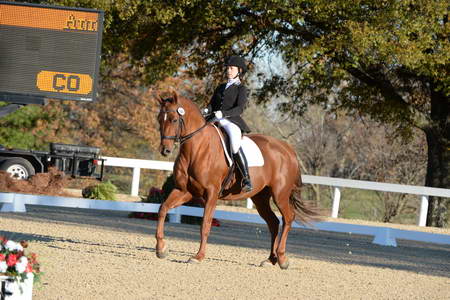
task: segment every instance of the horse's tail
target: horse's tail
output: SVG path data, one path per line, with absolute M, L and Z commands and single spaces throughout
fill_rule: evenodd
M 322 221 L 323 217 L 321 212 L 313 202 L 309 201 L 305 201 L 301 199 L 301 193 L 302 181 L 301 176 L 299 170 L 299 177 L 295 186 L 291 194 L 289 199 L 290 203 L 294 209 L 296 220 L 306 225 L 312 225 L 313 221 L 314 222 Z

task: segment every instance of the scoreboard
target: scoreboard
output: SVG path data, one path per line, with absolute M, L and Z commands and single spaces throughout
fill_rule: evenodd
M 103 11 L 96 10 L 10 2 L 0 2 L 0 101 L 20 103 L 35 103 L 37 99 L 49 98 L 65 100 L 94 101 L 97 93 L 97 82 L 100 60 L 101 43 L 103 26 Z

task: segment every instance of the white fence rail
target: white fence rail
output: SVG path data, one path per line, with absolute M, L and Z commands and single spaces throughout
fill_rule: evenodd
M 145 212 L 158 212 L 159 204 L 98 200 L 94 200 L 78 198 L 68 198 L 48 196 L 8 193 L 0 193 L 0 200 L 1 212 L 26 212 L 26 205 L 39 205 L 61 207 L 93 209 L 122 211 Z M 385 246 L 397 246 L 397 239 L 401 239 L 442 244 L 450 244 L 450 235 L 396 229 L 384 227 L 359 225 L 333 222 L 322 222 L 314 224 L 314 229 L 320 230 L 353 234 L 369 235 L 374 237 L 372 243 Z M 261 224 L 265 223 L 259 215 L 255 214 L 233 212 L 217 210 L 214 217 L 223 220 L 227 220 Z M 182 206 L 169 212 L 169 221 L 179 222 L 179 215 L 199 216 L 203 216 L 203 208 Z M 305 227 L 294 223 L 295 228 L 303 228 Z
M 368 181 L 354 180 L 326 177 L 306 175 L 302 175 L 302 181 L 306 184 L 314 184 L 332 186 L 334 190 L 331 217 L 336 218 L 338 217 L 342 188 L 350 188 L 389 192 L 404 193 L 418 195 L 421 200 L 420 212 L 417 224 L 425 227 L 428 208 L 428 200 L 429 196 L 450 197 L 450 189 L 434 188 L 426 187 L 395 184 L 372 182 Z M 111 157 L 104 157 L 106 166 L 123 167 L 133 168 L 133 175 L 131 189 L 131 195 L 137 196 L 139 191 L 140 169 L 150 169 L 172 171 L 174 163 L 161 161 L 132 159 Z M 247 207 L 251 209 L 251 200 L 247 199 Z

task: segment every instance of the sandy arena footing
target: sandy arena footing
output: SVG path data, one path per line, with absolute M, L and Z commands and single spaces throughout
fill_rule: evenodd
M 156 259 L 154 238 L 156 222 L 147 220 L 126 218 L 128 213 L 33 206 L 25 213 L 0 213 L 0 234 L 14 240 L 30 240 L 29 251 L 36 252 L 42 265 L 42 284 L 34 289 L 32 299 L 251 299 L 448 299 L 450 294 L 450 246 L 403 241 L 398 241 L 398 248 L 372 245 L 372 237 L 343 233 L 334 233 L 293 228 L 289 236 L 287 249 L 290 260 L 290 269 L 282 270 L 278 267 L 259 268 L 259 263 L 268 257 L 269 249 L 269 236 L 266 226 L 231 222 L 221 222 L 221 227 L 213 227 L 209 240 L 206 259 L 200 264 L 187 264 L 188 259 L 199 249 L 199 225 L 166 224 L 166 236 L 171 252 L 166 260 Z

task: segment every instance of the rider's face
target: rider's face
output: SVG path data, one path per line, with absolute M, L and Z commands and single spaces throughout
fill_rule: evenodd
M 227 78 L 229 79 L 233 79 L 237 76 L 239 72 L 239 68 L 235 66 L 227 66 Z

